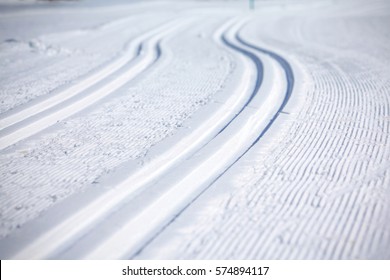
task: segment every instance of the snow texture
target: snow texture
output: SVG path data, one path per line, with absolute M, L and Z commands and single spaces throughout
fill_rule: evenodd
M 110 4 L 98 1 L 47 3 L 1 4 L 0 25 L 4 27 L 0 34 L 0 257 L 4 259 L 103 259 L 390 259 L 390 44 L 390 3 L 384 0 L 366 1 L 303 1 L 257 1 L 255 10 L 249 11 L 245 1 L 195 1 L 114 1 Z

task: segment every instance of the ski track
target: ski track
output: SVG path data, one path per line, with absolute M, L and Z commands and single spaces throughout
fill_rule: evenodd
M 0 134 L 0 149 L 3 149 L 41 131 L 50 126 L 70 116 L 79 112 L 111 94 L 151 66 L 154 62 L 158 60 L 160 53 L 159 41 L 164 35 L 172 30 L 175 23 L 171 22 L 156 29 L 151 31 L 151 36 L 147 33 L 143 34 L 139 40 L 134 40 L 135 44 L 131 49 L 131 53 L 126 53 L 119 61 L 108 66 L 94 75 L 67 89 L 35 105 L 28 108 L 9 118 L 5 118 L 1 124 L 5 127 Z M 137 53 L 135 57 L 127 58 L 133 52 Z M 141 38 L 145 38 L 144 42 Z
M 29 103 L 6 104 L 5 118 L 1 119 L 3 137 L 36 123 L 37 129 L 13 140 L 1 140 L 0 167 L 2 177 L 0 187 L 0 245 L 2 258 L 121 259 L 386 259 L 390 258 L 390 200 L 390 130 L 389 33 L 386 27 L 390 21 L 389 6 L 385 1 L 366 2 L 345 0 L 306 4 L 296 1 L 287 8 L 279 3 L 263 7 L 248 19 L 230 10 L 215 13 L 214 19 L 199 16 L 201 9 L 186 15 L 203 19 L 190 21 L 183 32 L 184 18 L 175 19 L 177 29 L 162 28 L 166 33 L 153 31 L 153 24 L 147 28 L 152 35 L 131 36 L 133 45 L 120 52 L 117 64 L 101 64 L 99 69 L 78 80 L 82 88 L 35 113 L 33 109 L 77 84 L 37 98 Z M 119 28 L 132 17 L 102 25 L 104 29 Z M 144 65 L 129 76 L 125 72 L 137 66 L 137 61 Z M 7 122 L 7 118 L 19 115 L 15 122 Z M 168 21 L 167 13 L 157 29 Z M 103 89 L 105 94 L 97 97 L 93 95 Z M 52 119 L 45 125 L 45 116 Z M 38 47 L 45 51 L 47 46 Z
M 59 91 L 59 87 L 66 88 L 76 80 L 104 64 L 113 60 L 122 53 L 121 47 L 126 44 L 126 39 L 135 37 L 137 34 L 141 34 L 155 25 L 161 24 L 161 20 L 152 19 L 148 21 L 141 27 L 134 28 L 137 18 L 115 20 L 104 26 L 73 30 L 60 33 L 54 33 L 33 38 L 10 38 L 0 44 L 1 54 L 1 68 L 2 82 L 0 88 L 0 94 L 1 100 L 0 111 L 3 116 L 7 116 L 24 107 L 28 107 L 35 102 Z M 32 77 L 28 73 L 36 71 L 40 78 Z M 16 92 L 11 97 L 8 92 Z M 114 37 L 111 34 L 122 35 Z M 17 68 L 19 71 L 9 71 Z M 111 41 L 106 37 L 113 37 Z M 69 41 L 74 42 L 69 45 Z
M 33 115 L 45 110 L 50 106 L 53 106 L 77 94 L 81 91 L 89 87 L 100 80 L 114 72 L 134 58 L 135 51 L 141 46 L 136 46 L 135 42 L 140 40 L 138 39 L 146 36 L 144 35 L 139 35 L 138 38 L 132 38 L 129 42 L 125 43 L 123 49 L 119 51 L 116 58 L 110 58 L 110 61 L 102 67 L 99 67 L 98 71 L 93 71 L 91 74 L 70 86 L 69 85 L 61 87 L 49 95 L 45 95 L 40 98 L 36 98 L 23 106 L 14 101 L 13 105 L 18 106 L 16 109 L 2 115 L 3 116 L 0 123 L 0 129 L 3 129 Z M 94 36 L 101 41 L 101 33 L 96 34 L 96 28 L 92 28 L 88 30 L 77 30 L 64 33 L 70 35 L 65 35 L 62 33 L 49 35 L 45 37 L 57 37 L 61 38 L 65 37 L 69 40 L 76 41 L 79 36 L 84 36 L 89 35 L 89 41 L 92 41 Z M 116 33 L 125 27 L 132 24 L 134 20 L 126 20 L 121 19 L 108 25 L 109 26 L 113 25 L 114 28 L 99 28 L 102 29 L 108 29 L 107 31 Z M 55 64 L 54 68 L 58 67 L 56 64 L 61 64 L 65 62 L 62 60 Z M 64 43 L 57 39 L 57 44 Z M 23 99 L 28 99 L 28 96 L 23 96 Z M 39 68 L 43 68 L 43 65 L 38 65 Z M 26 69 L 25 72 L 31 71 L 31 69 Z M 16 55 L 21 56 L 19 52 Z

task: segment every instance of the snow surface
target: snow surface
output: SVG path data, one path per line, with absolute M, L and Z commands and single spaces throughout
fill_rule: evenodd
M 370 1 L 332 0 L 256 1 L 256 10 L 250 11 L 245 1 L 90 1 L 47 3 L 43 2 L 0 4 L 0 223 L 0 257 L 30 259 L 104 259 L 140 258 L 148 259 L 390 259 L 390 46 L 390 2 L 383 0 Z

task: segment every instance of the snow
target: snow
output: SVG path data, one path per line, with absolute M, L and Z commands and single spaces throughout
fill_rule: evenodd
M 390 143 L 390 107 L 389 4 L 385 1 L 256 1 L 256 11 L 250 11 L 243 1 L 190 1 L 171 1 L 91 1 L 26 4 L 1 4 L 0 23 L 4 27 L 0 33 L 0 98 L 0 257 L 5 258 L 40 259 L 51 258 L 82 259 L 122 258 L 161 259 L 388 259 L 390 250 Z

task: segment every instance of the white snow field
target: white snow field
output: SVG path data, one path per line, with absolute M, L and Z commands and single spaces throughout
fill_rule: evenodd
M 390 259 L 390 0 L 258 0 L 250 11 L 248 1 L 199 0 L 165 1 L 86 0 L 82 1 L 0 1 L 0 259 Z

